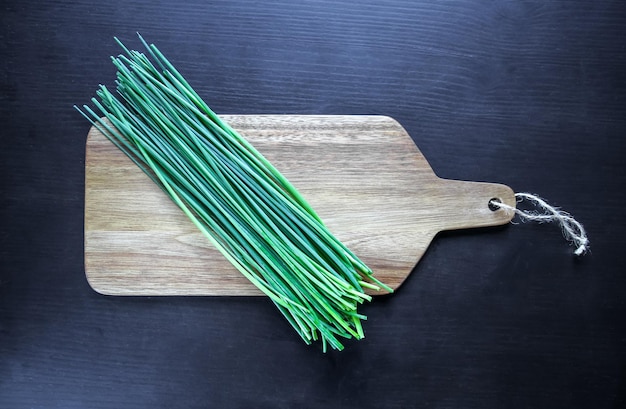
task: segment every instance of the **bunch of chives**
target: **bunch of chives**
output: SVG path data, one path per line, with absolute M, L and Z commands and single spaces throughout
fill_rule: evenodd
M 327 344 L 336 349 L 344 349 L 339 338 L 364 338 L 361 320 L 367 318 L 357 312 L 357 306 L 372 297 L 364 293 L 364 288 L 392 290 L 374 278 L 370 269 L 329 232 L 312 208 L 288 181 L 257 150 L 213 112 L 153 43 L 149 45 L 139 36 L 149 55 L 128 49 L 116 38 L 126 54 L 111 58 L 118 71 L 115 94 L 101 84 L 92 102 L 102 115 L 98 114 L 87 105 L 76 109 L 127 155 L 171 198 L 210 241 L 243 275 L 272 300 L 306 343 L 321 339 L 325 352 Z

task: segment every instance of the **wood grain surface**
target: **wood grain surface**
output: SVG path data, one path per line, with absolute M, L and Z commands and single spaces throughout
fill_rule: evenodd
M 512 215 L 502 210 L 493 211 L 488 208 L 489 199 L 496 198 L 514 207 L 514 195 L 510 188 L 499 184 L 447 180 L 437 177 L 402 126 L 392 118 L 382 116 L 226 115 L 224 119 L 257 147 L 296 187 L 312 205 L 332 232 L 372 268 L 378 278 L 393 288 L 399 287 L 419 260 L 436 234 L 440 231 L 498 225 L 509 221 Z M 96 129 L 91 128 L 86 149 L 85 218 L 85 270 L 90 285 L 98 292 L 111 295 L 258 295 L 262 294 L 218 252 L 177 207 L 148 177 Z

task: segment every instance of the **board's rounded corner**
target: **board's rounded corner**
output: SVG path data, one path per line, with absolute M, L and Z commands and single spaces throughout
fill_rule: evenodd
M 386 121 L 406 131 L 404 127 L 398 119 L 389 115 L 383 114 L 379 114 L 381 115 L 377 115 L 377 117 L 384 121 Z
M 87 135 L 85 139 L 85 145 L 87 145 L 95 139 L 100 135 L 104 138 L 108 137 L 103 133 L 106 131 L 105 126 L 113 127 L 112 123 L 105 117 L 100 117 L 99 119 L 91 123 L 89 130 L 87 131 Z
M 383 291 L 378 293 L 377 296 L 382 297 L 386 297 L 394 295 L 400 290 L 404 283 L 412 273 L 414 266 L 409 273 L 399 282 L 394 285 L 391 285 L 390 287 L 392 291 L 387 291 L 383 290 Z
M 98 287 L 98 285 L 92 281 L 92 280 L 88 271 L 86 269 L 85 271 L 85 277 L 88 285 L 91 289 L 91 290 L 100 295 L 105 296 L 110 296 L 114 295 L 113 293 L 109 292 L 102 288 Z
M 387 285 L 391 288 L 392 291 L 388 291 L 384 289 L 377 291 L 368 291 L 367 293 L 372 296 L 376 298 L 386 298 L 394 295 L 398 293 L 401 289 L 412 273 L 419 261 L 415 263 L 415 264 L 409 271 L 406 275 L 402 275 L 402 279 L 392 283 L 391 284 L 385 283 Z

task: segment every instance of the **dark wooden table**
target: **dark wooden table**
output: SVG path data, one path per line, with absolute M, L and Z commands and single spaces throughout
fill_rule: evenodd
M 322 1 L 212 2 L 4 0 L 0 6 L 0 408 L 410 408 L 617 408 L 626 405 L 626 274 L 623 268 L 626 104 L 626 10 L 620 1 Z M 112 85 L 115 73 L 108 56 L 119 53 L 113 35 L 138 48 L 137 31 L 160 47 L 218 113 L 379 114 L 392 116 L 404 125 L 440 177 L 501 182 L 518 191 L 530 191 L 571 212 L 586 226 L 593 245 L 591 254 L 577 259 L 555 226 L 525 224 L 439 235 L 400 292 L 367 305 L 366 340 L 348 343 L 345 351 L 322 354 L 318 345 L 306 347 L 266 298 L 155 297 L 105 297 L 90 290 L 83 271 L 84 142 L 89 125 L 71 106 L 88 102 L 99 83 Z

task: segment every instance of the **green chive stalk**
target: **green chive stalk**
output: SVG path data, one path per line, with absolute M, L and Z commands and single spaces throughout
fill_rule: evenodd
M 374 277 L 372 271 L 328 230 L 314 210 L 282 174 L 247 141 L 213 112 L 154 44 L 148 45 L 139 35 L 148 55 L 127 48 L 116 38 L 125 53 L 111 59 L 117 70 L 116 93 L 101 84 L 92 103 L 100 113 L 86 105 L 76 109 L 132 160 L 173 200 L 208 239 L 245 277 L 270 298 L 306 343 L 321 339 L 324 352 L 330 344 L 333 349 L 343 349 L 340 338 L 364 338 L 361 321 L 367 317 L 357 312 L 357 305 L 372 299 L 363 289 L 393 291 Z

